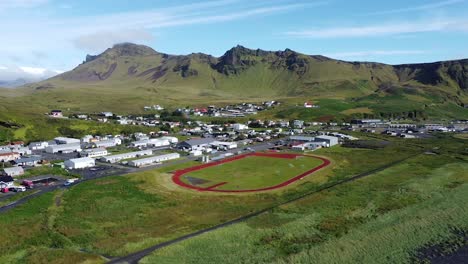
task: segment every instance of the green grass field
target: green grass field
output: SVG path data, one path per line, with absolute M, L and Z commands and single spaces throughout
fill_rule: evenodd
M 378 150 L 335 147 L 315 152 L 333 160 L 333 167 L 324 169 L 296 184 L 274 192 L 239 195 L 229 195 L 186 191 L 172 183 L 171 175 L 176 170 L 195 166 L 195 162 L 122 176 L 105 178 L 81 183 L 69 189 L 42 195 L 17 208 L 2 214 L 0 220 L 2 231 L 0 258 L 6 263 L 104 263 L 104 256 L 121 256 L 173 238 L 227 221 L 260 209 L 274 205 L 352 176 L 427 150 L 433 150 L 437 155 L 418 155 L 398 165 L 354 182 L 345 184 L 278 208 L 268 213 L 231 227 L 207 234 L 164 249 L 145 259 L 144 263 L 274 263 L 355 262 L 360 259 L 367 263 L 408 263 L 416 249 L 443 241 L 455 241 L 451 228 L 468 229 L 466 200 L 468 179 L 466 173 L 465 140 L 452 138 L 447 134 L 426 140 L 408 140 L 377 136 L 392 143 L 386 147 Z
M 310 157 L 299 157 L 295 159 L 289 159 L 266 157 L 249 156 L 242 159 L 220 164 L 213 167 L 210 167 L 188 173 L 182 176 L 182 179 L 185 183 L 192 184 L 188 177 L 192 178 L 201 179 L 204 183 L 196 186 L 201 187 L 207 187 L 224 182 L 228 182 L 216 189 L 223 190 L 248 190 L 264 188 L 277 185 L 286 181 L 296 176 L 320 165 L 323 161 Z

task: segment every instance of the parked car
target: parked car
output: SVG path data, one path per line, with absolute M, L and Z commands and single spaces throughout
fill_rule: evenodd
M 1 188 L 0 191 L 2 193 L 8 193 L 9 192 L 9 188 L 8 188 L 4 187 L 6 188 Z
M 73 179 L 68 179 L 65 181 L 64 186 L 68 186 L 76 182 L 77 181 L 79 180 L 76 178 L 71 178 Z
M 26 191 L 26 188 L 23 186 L 15 186 L 7 188 L 10 190 L 8 191 L 17 192 L 22 192 Z
M 28 189 L 32 189 L 34 187 L 34 183 L 31 181 L 27 180 L 23 180 L 23 182 L 21 184 Z

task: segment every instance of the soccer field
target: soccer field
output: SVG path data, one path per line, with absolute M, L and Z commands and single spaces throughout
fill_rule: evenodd
M 317 170 L 328 165 L 328 160 L 322 158 L 302 155 L 290 154 L 277 154 L 255 153 L 236 157 L 218 162 L 211 163 L 186 169 L 181 171 L 177 171 L 174 176 L 174 182 L 184 187 L 194 189 L 201 191 L 236 192 L 248 192 L 270 190 L 283 187 L 308 175 Z

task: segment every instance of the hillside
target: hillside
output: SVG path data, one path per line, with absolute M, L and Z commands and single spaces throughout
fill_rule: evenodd
M 331 99 L 352 102 L 352 107 L 361 108 L 369 108 L 374 112 L 424 111 L 425 108 L 443 108 L 436 114 L 443 117 L 448 113 L 457 112 L 454 116 L 464 116 L 466 113 L 462 106 L 467 103 L 468 85 L 468 60 L 440 62 L 424 64 L 392 65 L 368 62 L 347 62 L 320 56 L 305 55 L 288 49 L 276 52 L 250 49 L 240 46 L 234 47 L 218 58 L 210 55 L 199 53 L 178 56 L 160 53 L 147 46 L 126 43 L 115 46 L 96 56 L 88 55 L 85 61 L 73 70 L 41 82 L 24 86 L 16 91 L 46 109 L 53 107 L 78 111 L 110 109 L 116 111 L 136 111 L 146 104 L 161 103 L 166 105 L 197 104 L 209 102 L 221 102 L 245 100 L 256 101 L 271 99 L 289 100 L 293 104 L 302 102 L 306 98 L 310 100 Z M 115 105 L 116 101 L 125 103 Z

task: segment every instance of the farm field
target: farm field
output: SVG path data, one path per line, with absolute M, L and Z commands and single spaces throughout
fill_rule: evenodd
M 256 153 L 234 158 L 226 161 L 209 164 L 183 170 L 175 173 L 174 180 L 177 183 L 179 179 L 185 184 L 183 187 L 193 188 L 202 191 L 216 191 L 250 192 L 275 189 L 283 187 L 312 173 L 315 168 L 320 169 L 320 165 L 328 166 L 328 160 L 322 160 L 316 157 L 291 154 L 278 154 Z

